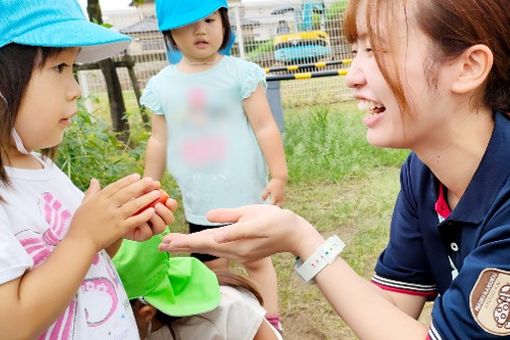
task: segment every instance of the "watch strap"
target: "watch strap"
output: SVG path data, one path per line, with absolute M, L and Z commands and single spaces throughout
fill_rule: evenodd
M 314 278 L 319 272 L 329 264 L 331 264 L 343 250 L 345 246 L 344 242 L 339 237 L 335 235 L 330 237 L 320 246 L 316 250 L 304 263 L 298 256 L 296 259 L 295 270 L 304 281 L 308 282 Z

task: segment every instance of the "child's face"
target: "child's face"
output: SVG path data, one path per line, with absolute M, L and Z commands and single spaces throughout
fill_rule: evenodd
M 36 65 L 34 69 L 21 103 L 15 123 L 15 127 L 27 149 L 34 150 L 53 147 L 61 143 L 65 129 L 70 126 L 72 117 L 77 111 L 76 99 L 80 96 L 80 88 L 73 76 L 73 71 L 72 67 L 79 49 L 75 48 L 69 48 L 48 59 L 44 65 Z
M 417 28 L 412 16 L 412 9 L 407 11 L 407 23 L 403 13 L 399 18 L 395 32 L 399 36 L 393 37 L 395 43 L 382 41 L 383 50 L 379 51 L 382 61 L 386 65 L 390 77 L 394 79 L 399 71 L 408 107 L 407 112 L 402 112 L 394 93 L 385 79 L 377 63 L 368 37 L 365 16 L 366 1 L 361 1 L 356 22 L 358 37 L 353 46 L 354 57 L 346 81 L 348 86 L 353 89 L 353 95 L 359 101 L 360 110 L 367 112 L 363 122 L 367 128 L 367 138 L 370 144 L 381 147 L 408 148 L 415 150 L 434 139 L 434 135 L 439 129 L 445 118 L 444 112 L 448 110 L 450 105 L 446 81 L 447 73 L 442 65 L 434 65 L 437 75 L 437 86 L 431 85 L 426 65 L 431 65 L 430 51 L 431 47 L 430 40 Z M 396 56 L 398 61 L 396 67 L 392 63 Z
M 204 19 L 194 23 L 171 31 L 172 36 L 179 49 L 188 60 L 197 62 L 202 61 L 209 61 L 215 57 L 221 46 L 223 40 L 224 30 L 219 10 Z

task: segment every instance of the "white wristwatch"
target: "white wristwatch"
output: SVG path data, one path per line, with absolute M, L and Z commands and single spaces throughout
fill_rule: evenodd
M 325 243 L 318 247 L 316 251 L 304 262 L 298 257 L 296 259 L 295 270 L 304 281 L 308 282 L 314 278 L 321 270 L 329 264 L 331 264 L 342 251 L 346 244 L 337 236 L 335 235 L 328 238 Z

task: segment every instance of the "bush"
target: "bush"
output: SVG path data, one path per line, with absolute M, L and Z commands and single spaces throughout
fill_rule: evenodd
M 142 160 L 148 134 L 138 130 L 131 133 L 137 136 L 137 140 L 130 143 L 136 147 L 129 147 L 118 141 L 115 134 L 107 123 L 88 114 L 84 109 L 80 108 L 74 123 L 67 131 L 63 142 L 59 148 L 56 160 L 58 165 L 72 180 L 81 190 L 87 190 L 91 178 L 99 179 L 102 187 L 129 174 L 136 172 L 143 174 L 143 165 Z

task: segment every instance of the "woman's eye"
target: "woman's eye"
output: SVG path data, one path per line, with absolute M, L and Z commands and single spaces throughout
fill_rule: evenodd
M 351 53 L 353 57 L 356 57 L 358 51 L 356 50 L 351 50 Z
M 214 21 L 214 19 L 206 19 L 206 21 L 205 19 L 206 23 L 213 23 Z

